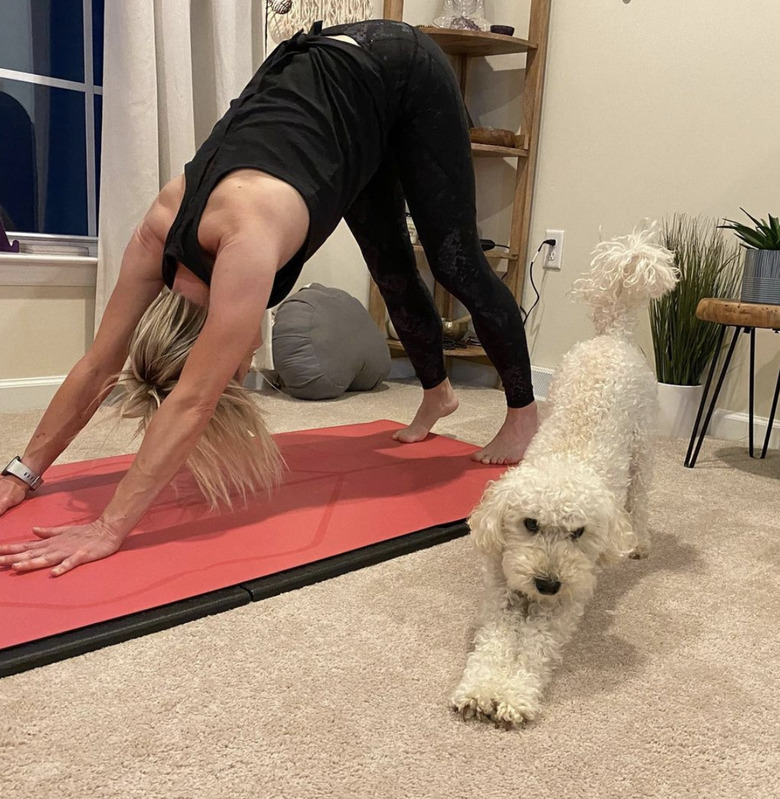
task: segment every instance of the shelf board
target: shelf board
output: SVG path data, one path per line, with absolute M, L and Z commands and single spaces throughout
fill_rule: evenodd
M 482 144 L 471 142 L 472 155 L 475 157 L 514 158 L 519 158 L 528 157 L 528 150 L 524 149 Z
M 447 54 L 477 57 L 515 53 L 523 53 L 538 49 L 536 45 L 522 38 L 488 32 L 439 28 L 432 26 L 419 26 L 420 31 L 430 36 Z
M 518 256 L 502 249 L 485 251 L 484 253 L 487 259 L 493 261 L 500 261 L 505 260 L 513 262 L 518 260 Z M 423 247 L 419 244 L 414 244 L 413 248 L 416 254 L 425 255 Z
M 468 359 L 472 359 L 487 358 L 484 350 L 481 346 L 473 345 L 469 345 L 464 348 L 448 349 L 443 350 L 444 357 L 454 357 Z M 392 356 L 398 357 L 406 354 L 403 345 L 397 340 L 390 338 L 386 340 Z

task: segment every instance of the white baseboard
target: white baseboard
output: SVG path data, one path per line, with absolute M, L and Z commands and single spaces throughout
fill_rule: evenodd
M 534 394 L 537 399 L 546 400 L 548 394 L 551 381 L 555 370 L 547 368 L 532 366 L 531 369 Z
M 65 375 L 57 376 L 0 380 L 0 413 L 15 413 L 46 408 L 55 393 L 64 380 Z
M 708 433 L 712 438 L 731 440 L 748 441 L 749 435 L 749 415 L 745 413 L 730 412 L 716 409 L 711 420 Z M 754 447 L 761 448 L 767 431 L 768 418 L 755 416 L 754 421 Z M 780 449 L 780 420 L 776 417 L 774 422 L 769 445 L 770 449 Z

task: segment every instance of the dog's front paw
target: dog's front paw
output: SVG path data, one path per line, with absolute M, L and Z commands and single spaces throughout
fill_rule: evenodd
M 464 720 L 474 718 L 508 728 L 515 727 L 533 719 L 538 715 L 539 709 L 535 702 L 523 697 L 519 692 L 494 687 L 479 689 L 465 689 L 459 688 L 451 700 L 451 706 L 454 711 L 460 714 Z

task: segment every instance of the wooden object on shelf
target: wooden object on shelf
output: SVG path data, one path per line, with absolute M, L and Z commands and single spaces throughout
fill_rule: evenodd
M 516 134 L 510 130 L 488 127 L 472 127 L 469 132 L 471 142 L 496 146 L 514 148 L 516 143 Z
M 420 26 L 421 30 L 433 38 L 446 53 L 453 57 L 453 65 L 464 100 L 468 91 L 469 67 L 474 58 L 525 52 L 526 61 L 522 95 L 522 113 L 519 128 L 520 132 L 510 146 L 473 142 L 471 146 L 473 158 L 499 158 L 512 159 L 516 167 L 516 179 L 509 235 L 509 252 L 485 253 L 491 263 L 505 262 L 507 270 L 503 279 L 520 305 L 523 296 L 525 265 L 528 259 L 530 222 L 536 164 L 551 4 L 551 0 L 530 0 L 530 12 L 527 39 L 488 32 L 445 29 L 429 26 Z M 372 281 L 369 302 L 369 311 L 381 330 L 385 328 L 385 308 L 376 286 Z M 434 301 L 441 315 L 450 318 L 454 299 L 437 283 L 434 288 Z M 404 0 L 384 0 L 384 18 L 403 20 Z M 446 350 L 444 356 L 486 360 L 482 347 L 470 347 L 463 350 Z M 403 354 L 403 349 L 398 341 L 390 341 L 389 345 L 393 355 Z M 420 254 L 423 248 L 416 246 L 415 250 Z

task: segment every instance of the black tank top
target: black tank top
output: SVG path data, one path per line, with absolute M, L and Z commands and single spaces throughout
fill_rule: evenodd
M 278 304 L 290 292 L 304 264 L 323 244 L 382 161 L 394 108 L 382 63 L 363 47 L 323 36 L 316 26 L 307 34 L 301 32 L 275 49 L 185 167 L 185 189 L 181 205 L 166 240 L 162 266 L 164 282 L 171 288 L 179 261 L 210 286 L 214 259 L 201 249 L 197 235 L 200 219 L 212 191 L 225 176 L 238 169 L 256 169 L 278 178 L 295 188 L 304 197 L 310 217 L 307 239 L 295 256 L 277 272 L 268 307 Z M 325 33 L 349 33 L 350 26 L 340 26 Z

